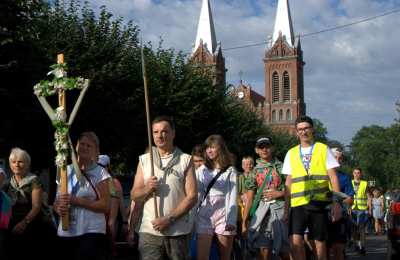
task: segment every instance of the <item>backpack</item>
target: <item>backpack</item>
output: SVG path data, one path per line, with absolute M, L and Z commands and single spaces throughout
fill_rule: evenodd
M 11 218 L 12 212 L 11 202 L 9 197 L 5 192 L 1 191 L 0 194 L 0 230 L 3 229 L 7 229 Z

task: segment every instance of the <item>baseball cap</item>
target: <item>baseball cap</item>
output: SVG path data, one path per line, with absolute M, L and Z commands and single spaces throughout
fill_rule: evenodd
M 108 166 L 110 163 L 110 157 L 107 155 L 99 155 L 98 158 L 98 164 L 99 164 L 104 167 Z
M 256 147 L 258 147 L 262 145 L 273 145 L 272 139 L 269 137 L 259 137 L 256 142 Z
M 331 151 L 335 156 L 337 152 L 338 153 L 340 154 L 343 153 L 341 149 L 337 147 L 333 147 L 335 148 L 331 148 Z

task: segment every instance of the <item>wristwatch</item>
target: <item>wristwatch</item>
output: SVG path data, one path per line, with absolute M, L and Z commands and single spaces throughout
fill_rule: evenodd
M 24 224 L 27 225 L 31 222 L 28 218 L 24 218 L 23 221 Z
M 170 224 L 174 223 L 176 219 L 176 218 L 171 215 L 167 215 L 168 220 Z

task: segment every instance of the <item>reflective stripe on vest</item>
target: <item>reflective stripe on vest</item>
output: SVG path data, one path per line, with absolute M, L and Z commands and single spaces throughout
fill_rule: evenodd
M 308 204 L 311 200 L 324 201 L 328 201 L 329 185 L 329 177 L 327 173 L 326 165 L 327 145 L 317 142 L 314 146 L 311 159 L 311 163 L 308 175 L 300 158 L 300 146 L 296 146 L 289 151 L 290 155 L 290 162 L 292 174 L 291 176 L 292 180 L 291 187 L 291 207 L 295 207 Z
M 368 200 L 366 192 L 367 186 L 367 181 L 365 181 L 361 180 L 357 192 L 354 197 L 354 202 L 352 208 L 353 209 L 363 210 L 367 210 L 368 208 Z M 354 180 L 352 180 L 352 183 L 354 189 Z

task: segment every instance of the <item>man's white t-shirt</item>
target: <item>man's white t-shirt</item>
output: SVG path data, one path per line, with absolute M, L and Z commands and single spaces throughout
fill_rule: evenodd
M 339 167 L 340 165 L 337 161 L 330 149 L 327 149 L 327 152 L 326 169 L 330 169 Z M 308 146 L 310 147 L 301 147 L 300 151 L 302 155 L 303 163 L 303 164 L 308 165 L 310 164 L 310 159 L 312 159 L 311 155 L 313 146 Z M 290 162 L 290 151 L 288 151 L 285 157 L 282 170 L 282 173 L 286 175 L 292 175 L 291 167 Z M 300 155 L 301 154 L 297 155 L 300 156 Z

